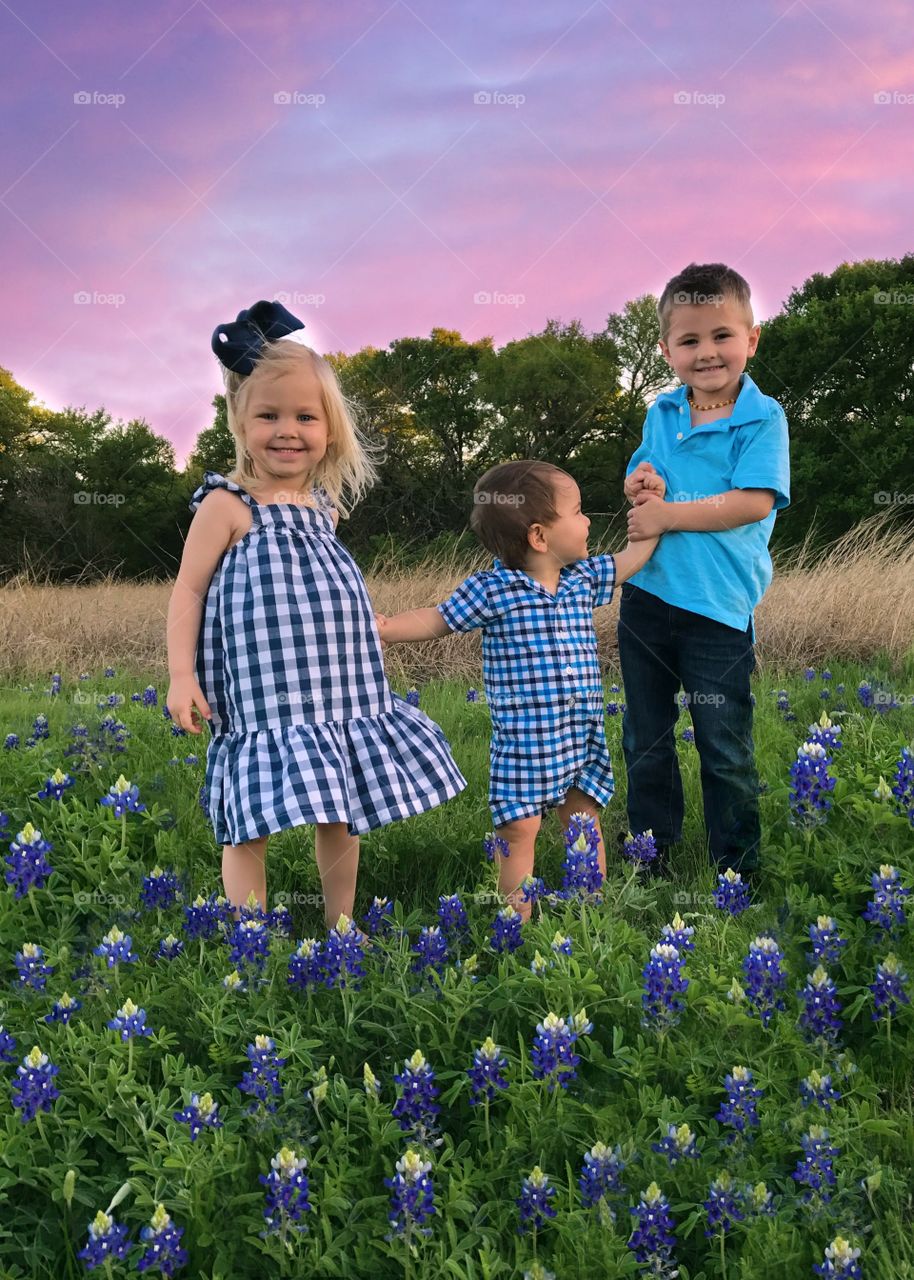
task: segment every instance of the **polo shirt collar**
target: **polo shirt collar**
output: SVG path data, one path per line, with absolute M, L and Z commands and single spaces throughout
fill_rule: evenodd
M 741 374 L 740 388 L 735 405 L 729 418 L 701 425 L 710 428 L 717 427 L 721 424 L 736 426 L 765 419 L 769 415 L 763 394 L 748 373 Z M 687 384 L 682 384 L 673 391 L 658 396 L 655 404 L 660 408 L 673 408 L 678 412 L 680 408 L 687 407 Z M 696 427 L 693 431 L 698 431 L 702 427 Z
M 571 576 L 569 566 L 565 566 L 561 569 L 557 590 L 554 596 L 543 585 L 533 578 L 523 569 L 506 567 L 499 558 L 495 556 L 492 570 L 499 574 L 504 584 L 515 583 L 519 585 L 536 591 L 552 599 L 558 598 L 567 587 Z

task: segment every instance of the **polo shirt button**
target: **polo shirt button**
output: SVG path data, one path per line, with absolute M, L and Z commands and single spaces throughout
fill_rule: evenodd
M 573 707 L 576 702 L 576 698 L 573 694 L 572 696 L 568 697 L 565 704 L 569 707 Z
M 683 438 L 683 434 L 682 432 L 678 432 L 676 436 L 677 440 L 681 440 Z
M 565 666 L 567 667 L 563 670 L 565 674 L 569 675 L 573 674 L 573 668 L 570 666 Z

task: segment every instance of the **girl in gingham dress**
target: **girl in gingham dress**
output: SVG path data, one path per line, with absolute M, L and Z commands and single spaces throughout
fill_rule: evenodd
M 466 785 L 438 725 L 390 690 L 384 674 L 380 643 L 364 579 L 335 534 L 337 519 L 375 477 L 330 365 L 308 347 L 282 338 L 304 326 L 277 303 L 259 302 L 213 334 L 213 349 L 223 363 L 228 421 L 236 446 L 236 466 L 228 477 L 208 471 L 190 504 L 195 513 L 168 611 L 169 687 L 166 703 L 176 725 L 200 733 L 194 710 L 211 723 L 205 785 L 216 840 L 223 845 L 222 872 L 226 896 L 238 908 L 252 892 L 266 911 L 265 857 L 269 834 L 305 824 L 316 824 L 315 846 L 328 925 L 353 912 L 361 832 L 425 811 L 456 795 Z

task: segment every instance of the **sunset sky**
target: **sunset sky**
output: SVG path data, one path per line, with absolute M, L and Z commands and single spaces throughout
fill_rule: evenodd
M 174 443 L 180 461 L 212 417 L 210 402 L 221 386 L 210 331 L 258 299 L 284 295 L 316 349 L 352 351 L 443 326 L 503 344 L 560 317 L 596 329 L 629 299 L 653 291 L 689 261 L 726 260 L 748 277 L 760 319 L 778 310 L 792 287 L 849 259 L 900 256 L 913 249 L 914 74 L 909 5 L 900 0 L 705 6 L 630 1 L 505 4 L 404 0 L 256 6 L 235 0 L 143 5 L 0 0 L 0 88 L 6 125 L 0 176 L 0 255 L 5 301 L 0 318 L 0 364 L 48 406 L 103 406 L 118 419 L 142 418 Z

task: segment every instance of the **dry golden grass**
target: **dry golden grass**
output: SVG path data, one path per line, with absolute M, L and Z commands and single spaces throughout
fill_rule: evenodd
M 880 654 L 899 665 L 914 647 L 914 535 L 909 527 L 894 526 L 883 516 L 876 516 L 855 528 L 823 554 L 804 547 L 778 561 L 773 583 L 756 614 L 759 663 L 776 670 L 808 663 L 849 661 L 865 662 Z M 89 585 L 55 586 L 20 577 L 0 588 L 0 678 L 42 678 L 54 671 L 72 679 L 82 671 L 97 672 L 109 663 L 122 672 L 163 682 L 168 672 L 164 630 L 171 584 L 136 584 L 109 578 Z M 438 603 L 470 571 L 487 562 L 481 558 L 474 563 L 428 562 L 406 571 L 378 565 L 366 580 L 376 609 L 386 613 Z M 480 676 L 480 636 L 474 632 L 420 645 L 400 646 L 387 652 L 387 669 L 393 681 L 419 682 L 443 676 L 477 683 Z M 616 602 L 595 612 L 601 658 L 607 667 L 616 666 Z

